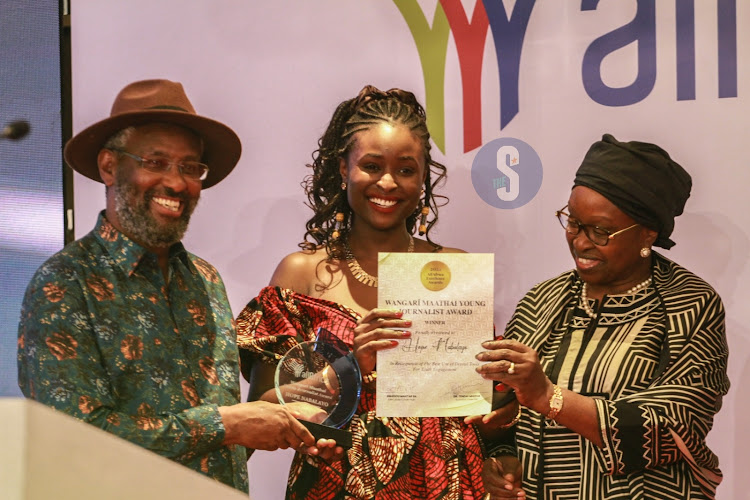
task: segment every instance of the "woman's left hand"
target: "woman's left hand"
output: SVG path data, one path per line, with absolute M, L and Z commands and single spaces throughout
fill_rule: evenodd
M 483 342 L 482 346 L 487 350 L 478 354 L 475 358 L 486 363 L 476 369 L 484 378 L 500 382 L 504 386 L 513 388 L 520 404 L 537 411 L 546 412 L 552 387 L 552 383 L 544 372 L 537 354 L 533 349 L 515 340 L 500 339 Z
M 518 459 L 513 456 L 501 456 L 485 460 L 482 475 L 483 482 L 487 493 L 484 499 L 519 498 L 525 498 L 525 491 L 521 489 L 522 471 L 522 467 Z
M 311 447 L 303 447 L 302 449 L 298 449 L 299 452 L 315 456 L 328 463 L 338 461 L 343 459 L 345 454 L 343 447 L 337 445 L 336 441 L 331 439 L 318 439 L 315 446 Z
M 296 449 L 298 452 L 316 456 L 328 462 L 340 460 L 344 457 L 344 451 L 342 447 L 337 445 L 336 441 L 331 439 L 318 439 L 314 446 L 306 446 L 302 443 Z M 287 408 L 296 419 L 321 424 L 327 417 L 327 413 L 318 407 L 306 402 L 297 401 L 285 404 Z

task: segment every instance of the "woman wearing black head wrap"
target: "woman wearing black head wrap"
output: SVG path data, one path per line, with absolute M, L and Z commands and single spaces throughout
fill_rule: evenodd
M 523 488 L 529 498 L 634 499 L 712 499 L 722 478 L 717 459 L 704 441 L 729 387 L 724 312 L 720 297 L 704 280 L 652 250 L 652 246 L 671 248 L 674 218 L 682 213 L 692 185 L 690 175 L 657 145 L 639 142 L 620 142 L 608 134 L 590 147 L 577 173 L 567 205 L 556 214 L 564 229 L 576 269 L 537 285 L 520 301 L 501 341 L 488 342 L 478 358 L 486 362 L 477 371 L 515 390 L 523 415 L 502 453 L 516 452 L 523 466 Z M 502 467 L 491 458 L 485 465 L 485 483 L 494 498 L 507 497 Z

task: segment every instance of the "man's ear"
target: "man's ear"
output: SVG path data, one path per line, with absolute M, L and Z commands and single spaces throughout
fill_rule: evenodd
M 101 149 L 98 154 L 97 159 L 98 169 L 103 182 L 107 187 L 111 186 L 115 183 L 115 179 L 117 164 L 116 153 L 107 149 Z

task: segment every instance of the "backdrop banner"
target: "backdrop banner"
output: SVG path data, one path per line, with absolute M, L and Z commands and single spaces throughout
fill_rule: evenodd
M 471 252 L 495 254 L 495 325 L 503 329 L 518 300 L 532 285 L 574 266 L 554 211 L 566 205 L 575 172 L 589 145 L 609 132 L 618 139 L 656 142 L 693 176 L 693 192 L 671 238 L 678 244 L 664 254 L 707 280 L 718 290 L 726 306 L 732 389 L 716 419 L 708 443 L 719 456 L 725 477 L 718 498 L 739 498 L 745 491 L 741 471 L 750 469 L 750 427 L 741 424 L 750 410 L 748 399 L 738 396 L 740 381 L 750 380 L 750 238 L 747 154 L 750 126 L 748 108 L 750 55 L 738 49 L 750 46 L 750 3 L 733 0 L 514 0 L 382 0 L 301 2 L 293 0 L 180 0 L 72 1 L 74 132 L 108 115 L 114 96 L 128 82 L 148 78 L 166 78 L 182 82 L 198 112 L 229 124 L 244 142 L 241 162 L 225 181 L 205 191 L 185 240 L 188 249 L 213 263 L 223 275 L 235 314 L 267 284 L 279 259 L 298 248 L 310 212 L 300 185 L 319 139 L 338 103 L 356 95 L 364 85 L 412 90 L 426 107 L 433 144 L 433 157 L 448 166 L 448 181 L 438 192 L 450 197 L 431 236 L 437 242 Z M 249 460 L 252 497 L 282 498 L 291 453 L 258 453 Z M 89 232 L 104 204 L 104 187 L 76 174 L 75 193 L 76 235 Z

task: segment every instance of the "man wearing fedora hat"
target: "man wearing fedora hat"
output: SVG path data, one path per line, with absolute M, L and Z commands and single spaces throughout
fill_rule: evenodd
M 129 84 L 116 97 L 110 116 L 81 131 L 66 144 L 64 158 L 75 171 L 106 185 L 106 204 L 92 232 L 61 250 L 40 267 L 27 288 L 20 317 L 18 345 L 19 384 L 26 397 L 32 398 L 158 453 L 238 489 L 248 491 L 245 449 L 306 448 L 309 453 L 332 452 L 334 442 L 317 442 L 296 417 L 313 420 L 325 418 L 320 409 L 297 403 L 285 407 L 264 402 L 239 403 L 239 370 L 233 318 L 222 280 L 213 265 L 186 251 L 181 241 L 201 192 L 223 180 L 238 163 L 242 147 L 236 134 L 224 124 L 197 114 L 179 83 L 152 79 Z

